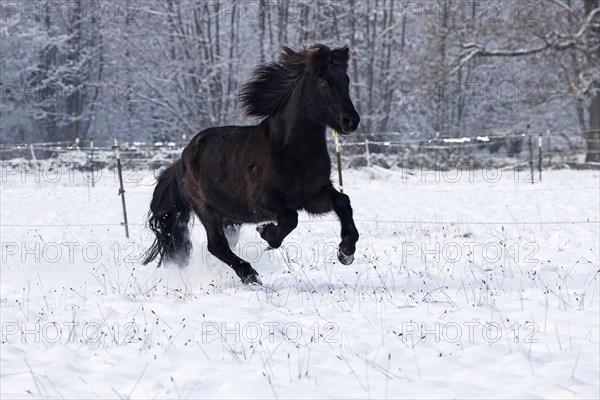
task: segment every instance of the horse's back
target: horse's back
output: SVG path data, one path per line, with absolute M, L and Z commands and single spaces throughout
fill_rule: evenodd
M 307 154 L 298 154 L 295 148 L 277 145 L 270 141 L 268 128 L 263 125 L 255 126 L 228 126 L 208 128 L 195 136 L 182 154 L 183 163 L 189 176 L 188 180 L 193 182 L 194 193 L 187 191 L 212 212 L 220 215 L 222 219 L 234 223 L 255 223 L 276 219 L 281 206 L 298 210 L 306 209 L 310 212 L 315 206 L 315 200 L 331 190 L 330 171 L 330 159 L 327 151 Z M 317 207 L 323 209 L 328 207 Z
M 231 223 L 260 222 L 273 217 L 270 213 L 259 212 L 261 200 L 256 194 L 260 192 L 257 172 L 263 169 L 269 163 L 267 150 L 262 141 L 258 126 L 224 126 L 206 129 L 195 136 L 183 152 L 182 157 L 190 180 L 194 181 L 195 194 L 201 202 L 213 212 L 219 213 L 221 217 Z

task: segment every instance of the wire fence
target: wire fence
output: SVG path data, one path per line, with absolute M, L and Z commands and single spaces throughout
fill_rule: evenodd
M 493 145 L 495 140 L 522 139 L 530 136 L 541 137 L 545 139 L 554 137 L 561 138 L 567 137 L 581 138 L 589 133 L 599 135 L 600 129 L 587 129 L 575 132 L 571 131 L 530 131 L 525 133 L 509 134 L 483 134 L 472 136 L 440 137 L 437 133 L 424 138 L 407 139 L 407 137 L 415 136 L 413 132 L 402 132 L 360 133 L 343 136 L 350 141 L 342 142 L 343 147 L 358 146 L 368 144 L 385 146 L 441 143 L 445 146 L 453 144 L 458 147 L 470 144 L 480 146 Z M 41 142 L 14 144 L 0 144 L 0 152 L 17 151 L 26 151 L 32 148 L 36 150 L 68 151 L 89 149 L 91 139 L 77 139 L 69 141 Z M 133 152 L 143 150 L 170 149 L 179 149 L 186 146 L 190 140 L 183 138 L 183 140 L 150 142 L 139 141 L 123 142 L 121 152 L 128 151 Z M 113 147 L 108 140 L 105 145 L 92 146 L 97 150 L 113 151 Z M 383 137 L 402 138 L 401 139 L 379 140 L 368 140 L 374 137 L 378 138 Z M 600 138 L 586 139 L 586 141 L 600 142 Z M 361 140 L 362 136 L 368 138 Z M 581 151 L 585 151 L 584 147 L 580 149 Z
M 600 224 L 600 220 L 593 219 L 572 221 L 565 220 L 547 221 L 471 221 L 435 220 L 430 221 L 414 220 L 383 220 L 375 219 L 371 220 L 355 219 L 354 223 L 373 224 L 387 224 L 410 225 L 458 225 L 462 226 L 475 225 L 505 226 L 550 225 L 575 225 Z M 57 228 L 80 227 L 123 227 L 124 223 L 84 223 L 80 224 L 1 224 L 0 227 L 18 227 L 25 228 L 50 227 Z M 312 220 L 298 221 L 299 224 L 304 225 L 319 224 L 326 223 L 339 224 L 339 221 L 334 219 L 323 219 L 319 220 Z M 145 224 L 137 223 L 129 223 L 128 226 L 145 226 Z
M 358 167 L 376 165 L 386 168 L 414 163 L 435 168 L 441 164 L 470 161 L 475 163 L 474 167 L 480 167 L 491 161 L 503 163 L 507 165 L 522 162 L 524 167 L 531 162 L 530 158 L 534 152 L 540 162 L 548 166 L 586 168 L 598 168 L 600 163 L 585 161 L 591 155 L 600 154 L 600 130 L 595 129 L 582 132 L 541 132 L 531 131 L 526 133 L 447 137 L 434 136 L 427 138 L 411 139 L 412 133 L 391 132 L 367 135 L 361 134 L 344 136 L 340 144 L 342 150 L 341 159 L 345 167 Z M 76 169 L 90 169 L 94 167 L 109 167 L 113 164 L 109 161 L 115 148 L 110 144 L 98 145 L 91 139 L 82 140 L 77 139 L 73 141 L 43 142 L 16 144 L 0 144 L 0 159 L 6 162 L 27 160 L 31 161 L 48 160 L 58 163 L 62 161 L 73 164 Z M 188 140 L 183 139 L 179 141 L 157 142 L 123 142 L 120 148 L 124 164 L 146 164 L 154 168 L 162 164 L 166 165 L 178 158 L 181 151 L 188 144 Z M 587 134 L 586 143 L 588 148 L 581 144 L 577 146 L 564 143 L 566 137 L 582 137 Z M 331 154 L 335 151 L 334 140 L 329 140 L 328 144 Z
M 416 164 L 434 169 L 445 163 L 443 168 L 452 169 L 452 161 L 468 162 L 472 168 L 483 167 L 493 161 L 496 167 L 503 166 L 490 153 L 473 155 L 472 150 L 476 149 L 480 151 L 501 146 L 514 147 L 512 155 L 508 150 L 505 155 L 513 157 L 510 162 L 504 161 L 504 166 L 516 170 L 529 168 L 531 175 L 531 183 L 536 182 L 535 173 L 541 179 L 543 165 L 552 166 L 553 159 L 559 166 L 591 168 L 599 169 L 600 163 L 584 162 L 583 157 L 587 154 L 600 152 L 593 149 L 556 148 L 551 146 L 551 141 L 573 133 L 546 131 L 496 135 L 481 135 L 470 137 L 433 137 L 422 139 L 405 138 L 412 135 L 393 132 L 383 134 L 344 136 L 340 144 L 343 155 L 337 167 L 340 171 L 349 167 L 384 167 L 393 170 L 389 160 L 395 158 L 396 166 L 402 167 L 402 173 L 410 172 L 410 168 Z M 25 163 L 32 167 L 45 162 L 68 164 L 70 168 L 86 170 L 91 173 L 90 185 L 94 186 L 94 170 L 113 168 L 122 163 L 124 169 L 135 167 L 152 169 L 161 168 L 177 159 L 188 141 L 148 142 L 128 142 L 110 145 L 96 145 L 92 139 L 78 140 L 71 141 L 46 142 L 0 145 L 0 156 L 5 164 Z M 588 219 L 580 221 L 477 221 L 356 220 L 361 223 L 429 225 L 489 225 L 493 226 L 600 224 L 598 220 Z M 18 227 L 125 227 L 126 233 L 129 225 L 135 226 L 141 224 L 113 223 L 86 223 L 82 224 L 0 224 L 1 227 L 11 228 Z M 594 137 L 600 130 L 585 130 L 588 143 L 600 142 L 600 137 Z M 597 190 L 597 187 L 565 187 L 564 190 Z M 124 216 L 126 221 L 125 191 L 120 188 L 119 193 L 122 198 Z M 314 220 L 299 222 L 303 224 L 328 223 L 334 220 Z M 328 144 L 331 152 L 336 152 L 332 139 Z M 150 195 L 142 192 L 127 192 L 134 195 Z M 128 188 L 148 186 L 137 184 Z M 118 175 L 123 187 L 122 175 Z M 556 190 L 542 188 L 533 190 Z M 116 161 L 120 154 L 122 161 Z M 381 139 L 387 136 L 389 140 Z

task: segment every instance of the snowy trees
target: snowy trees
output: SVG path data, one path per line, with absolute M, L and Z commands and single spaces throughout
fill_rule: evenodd
M 557 102 L 563 105 L 569 104 L 579 124 L 579 130 L 584 133 L 587 146 L 587 161 L 600 161 L 600 126 L 598 122 L 600 111 L 600 34 L 600 9 L 598 0 L 587 0 L 579 2 L 552 0 L 548 9 L 543 10 L 540 3 L 519 4 L 515 7 L 512 17 L 517 24 L 517 29 L 495 29 L 487 34 L 479 30 L 465 35 L 457 35 L 462 51 L 455 61 L 455 65 L 451 72 L 460 72 L 475 59 L 487 58 L 502 59 L 497 63 L 503 66 L 509 66 L 524 60 L 533 65 L 532 72 L 539 74 L 535 81 L 531 80 L 537 101 L 543 104 Z M 588 109 L 584 109 L 587 103 Z
M 254 65 L 274 59 L 281 43 L 297 46 L 321 42 L 331 45 L 347 44 L 352 48 L 351 74 L 353 97 L 362 117 L 361 132 L 377 133 L 389 131 L 412 132 L 424 137 L 523 132 L 527 124 L 539 131 L 563 132 L 571 146 L 588 146 L 588 160 L 598 160 L 598 50 L 600 8 L 597 0 L 569 0 L 496 2 L 479 0 L 457 2 L 448 0 L 428 1 L 372 0 L 340 2 L 324 0 L 264 0 L 244 1 L 166 0 L 101 2 L 94 0 L 69 1 L 12 1 L 0 3 L 0 64 L 2 139 L 11 141 L 68 140 L 89 135 L 99 139 L 117 136 L 127 140 L 176 140 L 212 125 L 246 122 L 236 108 L 236 92 Z
M 4 129 L 15 129 L 14 124 L 20 122 L 29 127 L 26 136 L 38 134 L 34 139 L 50 141 L 73 140 L 86 137 L 94 114 L 94 106 L 100 91 L 95 83 L 101 80 L 104 65 L 101 34 L 94 16 L 83 17 L 84 0 L 69 2 L 70 8 L 59 11 L 41 3 L 30 4 L 28 9 L 23 3 L 20 10 L 23 14 L 2 32 L 3 40 L 8 43 L 2 47 L 3 54 L 2 77 L 3 90 L 2 107 L 3 116 L 9 117 L 17 108 L 26 121 L 13 121 L 9 126 L 3 127 L 3 137 L 11 138 L 11 132 Z M 7 18 L 8 6 L 17 4 L 3 3 L 3 20 Z M 17 131 L 23 132 L 22 125 L 16 127 Z M 27 52 L 22 52 L 20 48 L 25 48 Z

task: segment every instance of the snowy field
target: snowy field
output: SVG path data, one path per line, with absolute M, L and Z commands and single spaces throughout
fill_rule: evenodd
M 254 265 L 264 284 L 259 287 L 242 286 L 231 270 L 206 252 L 204 228 L 197 222 L 192 231 L 195 249 L 191 265 L 184 269 L 139 265 L 139 258 L 152 239 L 144 223 L 154 183 L 152 172 L 125 172 L 131 238 L 125 239 L 118 188 L 113 171 L 105 170 L 92 189 L 80 173 L 43 168 L 34 173 L 4 167 L 1 185 L 1 398 L 555 398 L 599 398 L 599 212 L 599 171 L 544 171 L 543 181 L 531 185 L 525 172 L 455 170 L 446 172 L 369 170 L 345 171 L 344 181 L 361 235 L 355 262 L 343 267 L 335 258 L 340 228 L 333 214 L 319 219 L 306 216 L 280 249 L 268 251 L 252 225 L 243 228 L 235 251 Z

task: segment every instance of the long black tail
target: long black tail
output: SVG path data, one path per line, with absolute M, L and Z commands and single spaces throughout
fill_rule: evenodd
M 190 218 L 190 210 L 182 197 L 177 184 L 177 173 L 182 166 L 180 159 L 159 175 L 150 206 L 148 225 L 156 237 L 152 245 L 148 250 L 142 263 L 145 265 L 159 257 L 158 267 L 165 262 L 173 262 L 182 267 L 186 265 L 189 259 L 192 247 L 189 237 L 188 225 Z

